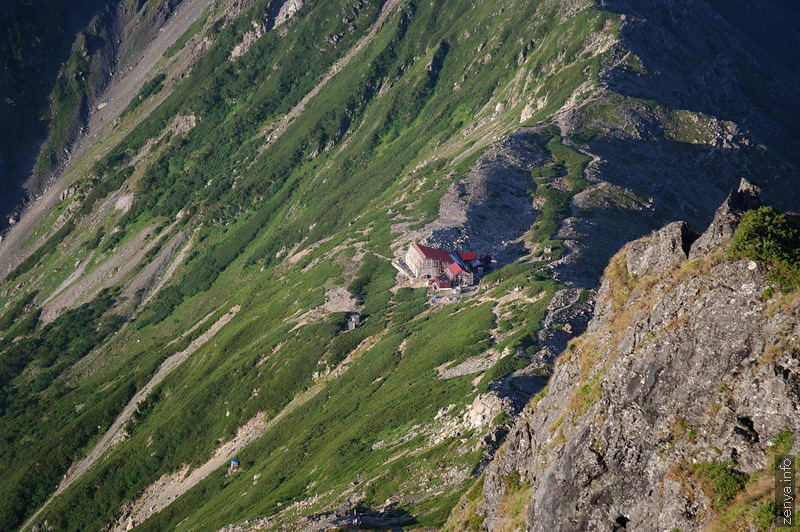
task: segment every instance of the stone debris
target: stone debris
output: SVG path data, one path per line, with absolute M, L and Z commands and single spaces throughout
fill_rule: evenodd
M 502 265 L 517 260 L 525 250 L 520 238 L 530 229 L 536 215 L 528 190 L 532 187 L 531 169 L 545 163 L 545 151 L 538 144 L 531 128 L 522 129 L 490 147 L 480 158 L 464 178 L 450 185 L 440 201 L 437 219 L 418 230 L 407 230 L 415 221 L 404 221 L 393 225 L 392 232 L 403 233 L 395 242 L 399 258 L 411 242 L 419 242 L 432 247 L 453 250 L 471 250 L 489 253 Z

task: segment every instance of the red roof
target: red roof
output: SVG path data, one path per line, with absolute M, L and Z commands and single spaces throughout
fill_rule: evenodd
M 448 253 L 441 250 L 425 246 L 418 244 L 414 244 L 423 257 L 426 258 L 446 263 L 453 263 L 454 261 Z
M 456 263 L 452 263 L 447 269 L 453 276 L 464 273 L 468 273 L 458 264 Z
M 458 254 L 462 260 L 469 261 L 474 261 L 476 258 L 476 254 L 472 252 L 462 252 Z

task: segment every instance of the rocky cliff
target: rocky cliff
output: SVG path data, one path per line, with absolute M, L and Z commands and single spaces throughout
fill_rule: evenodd
M 596 312 L 585 334 L 573 341 L 560 358 L 547 390 L 528 405 L 486 474 L 484 489 L 485 527 L 497 530 L 527 522 L 527 530 L 630 530 L 765 529 L 773 516 L 771 458 L 793 448 L 792 434 L 800 423 L 800 369 L 797 358 L 800 329 L 797 292 L 779 295 L 772 290 L 763 264 L 748 260 L 732 260 L 725 251 L 745 210 L 759 205 L 756 188 L 744 182 L 719 209 L 710 227 L 698 239 L 680 221 L 627 246 L 611 260 L 598 295 Z

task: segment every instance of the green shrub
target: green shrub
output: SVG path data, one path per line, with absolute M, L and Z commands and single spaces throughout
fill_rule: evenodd
M 769 453 L 772 457 L 769 466 L 769 472 L 775 472 L 778 462 L 778 457 L 782 455 L 790 454 L 793 446 L 794 436 L 794 432 L 790 427 L 785 427 L 773 438 Z
M 503 378 L 517 370 L 525 367 L 530 363 L 527 359 L 517 357 L 513 355 L 507 355 L 501 359 L 485 373 L 478 386 L 479 391 L 482 393 L 486 392 L 490 383 L 495 380 Z
M 800 284 L 800 226 L 794 221 L 787 218 L 785 214 L 768 206 L 746 212 L 729 247 L 729 256 L 733 259 L 745 258 L 760 262 L 769 270 L 769 277 L 779 290 L 786 292 L 793 290 Z
M 136 327 L 140 329 L 148 325 L 161 322 L 172 313 L 177 306 L 181 303 L 183 299 L 179 288 L 173 285 L 167 287 L 160 291 L 152 302 L 146 306 L 136 323 Z
M 38 292 L 34 290 L 23 297 L 10 307 L 0 318 L 0 331 L 8 330 L 22 314 L 26 306 L 32 302 Z
M 24 274 L 38 264 L 44 257 L 53 252 L 56 248 L 63 240 L 75 227 L 74 221 L 70 218 L 64 225 L 45 241 L 46 242 L 21 263 L 8 275 L 7 279 L 11 281 Z
M 120 116 L 123 117 L 134 110 L 145 100 L 150 96 L 159 93 L 163 87 L 163 83 L 167 77 L 162 73 L 152 79 L 144 85 L 137 96 L 129 103 Z
M 164 54 L 164 57 L 169 58 L 173 56 L 185 46 L 186 42 L 204 26 L 209 16 L 210 12 L 207 10 L 203 15 L 190 25 L 190 27 L 171 45 L 167 49 Z
M 363 326 L 350 331 L 341 332 L 333 341 L 330 348 L 330 354 L 329 365 L 336 366 L 368 336 L 369 330 Z
M 5 386 L 23 369 L 32 361 L 37 361 L 43 369 L 56 365 L 53 372 L 41 371 L 39 375 L 50 376 L 57 369 L 76 361 L 84 356 L 96 345 L 121 326 L 124 319 L 115 315 L 102 317 L 113 305 L 115 301 L 108 293 L 103 293 L 91 302 L 68 312 L 45 327 L 38 336 L 21 340 L 12 344 L 0 354 L 0 386 Z M 3 393 L 17 393 L 20 389 L 4 389 Z
M 760 505 L 753 509 L 751 515 L 752 519 L 752 523 L 759 532 L 764 532 L 768 530 L 776 520 L 778 516 L 777 508 L 774 502 L 768 502 Z
M 514 420 L 506 411 L 502 411 L 496 415 L 492 422 L 492 426 L 500 426 L 509 427 L 513 424 Z
M 95 250 L 102 240 L 105 234 L 105 228 L 101 226 L 90 239 L 85 242 L 84 246 L 86 250 L 90 251 Z
M 712 500 L 713 506 L 718 509 L 728 506 L 736 496 L 745 486 L 749 477 L 747 474 L 737 471 L 721 463 L 709 462 L 700 464 L 696 467 L 695 472 L 703 480 L 702 485 L 707 494 Z
M 105 197 L 110 193 L 119 189 L 126 180 L 132 175 L 134 168 L 131 166 L 126 166 L 127 158 L 125 154 L 121 153 L 116 153 L 94 166 L 93 170 L 99 177 L 88 179 L 88 185 L 92 188 L 86 196 L 77 212 L 78 216 L 84 216 L 90 213 L 98 200 Z

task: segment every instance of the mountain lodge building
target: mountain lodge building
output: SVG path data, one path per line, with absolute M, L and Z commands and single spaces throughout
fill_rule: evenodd
M 475 283 L 475 274 L 481 275 L 491 262 L 491 258 L 486 254 L 481 255 L 480 259 L 476 258 L 476 254 L 471 252 L 449 253 L 442 250 L 414 243 L 409 246 L 405 259 L 406 264 L 414 277 L 430 279 L 430 283 L 435 289 L 450 288 L 456 286 L 468 286 Z

